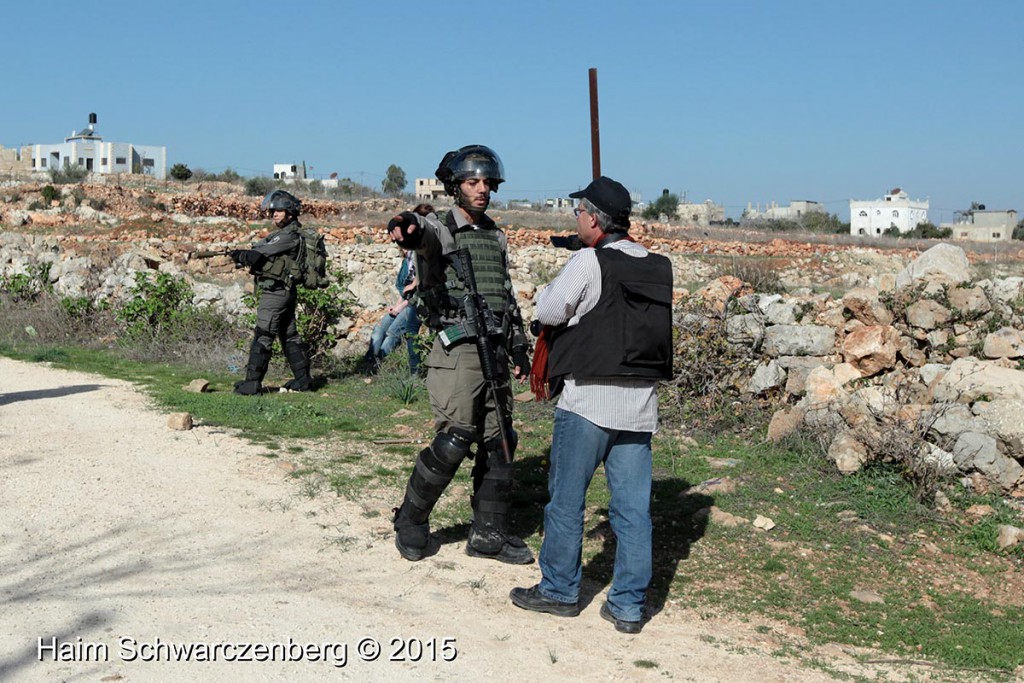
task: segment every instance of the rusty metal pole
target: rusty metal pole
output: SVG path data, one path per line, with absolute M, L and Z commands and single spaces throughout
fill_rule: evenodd
M 593 180 L 601 176 L 600 159 L 600 137 L 598 99 L 597 80 L 597 68 L 589 68 L 590 115 L 592 156 L 592 164 Z

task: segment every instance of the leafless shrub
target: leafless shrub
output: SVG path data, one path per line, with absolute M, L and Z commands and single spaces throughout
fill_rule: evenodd
M 734 424 L 751 416 L 759 407 L 752 401 L 742 399 L 738 389 L 741 378 L 749 375 L 754 363 L 748 348 L 728 343 L 725 327 L 728 316 L 710 315 L 701 301 L 691 301 L 681 306 L 675 313 L 674 352 L 674 377 L 663 385 L 661 410 L 666 420 L 679 419 L 704 428 Z
M 752 257 L 732 257 L 718 261 L 719 272 L 717 276 L 733 276 L 751 286 L 757 293 L 784 293 L 786 289 L 782 282 L 780 274 L 780 264 L 776 259 Z
M 867 458 L 863 465 L 868 467 L 875 463 L 890 463 L 898 466 L 903 476 L 913 487 L 917 498 L 925 503 L 931 503 L 944 476 L 955 472 L 955 467 L 948 454 L 949 443 L 934 443 L 932 427 L 948 408 L 948 404 L 923 404 L 923 385 L 908 377 L 901 381 L 879 387 L 871 400 L 866 400 L 862 394 L 852 394 L 823 408 L 807 429 L 817 441 L 823 453 L 827 453 L 837 435 L 844 432 L 866 448 Z

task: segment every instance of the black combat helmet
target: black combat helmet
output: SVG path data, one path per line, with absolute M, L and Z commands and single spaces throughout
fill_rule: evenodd
M 504 182 L 504 170 L 502 162 L 496 153 L 488 147 L 481 145 L 468 145 L 457 150 L 448 152 L 441 161 L 435 173 L 436 177 L 443 182 L 447 195 L 456 196 L 459 183 L 468 178 L 475 177 L 486 178 L 492 181 L 491 188 L 496 192 L 500 183 Z
M 268 211 L 284 211 L 290 215 L 297 216 L 301 213 L 301 201 L 287 191 L 278 189 L 268 192 L 260 206 L 261 210 Z

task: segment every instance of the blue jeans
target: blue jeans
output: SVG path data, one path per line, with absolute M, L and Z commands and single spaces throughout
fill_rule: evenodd
M 601 428 L 579 415 L 560 409 L 556 409 L 550 461 L 549 484 L 550 501 L 544 510 L 544 537 L 539 559 L 542 576 L 539 590 L 542 595 L 566 603 L 578 602 L 582 568 L 582 548 L 586 491 L 598 466 L 603 462 L 611 497 L 609 507 L 610 522 L 617 541 L 612 584 L 608 594 L 609 609 L 616 618 L 631 621 L 640 621 L 645 601 L 645 594 L 652 576 L 652 528 L 650 514 L 652 467 L 651 434 L 647 432 L 630 432 Z
M 386 314 L 374 328 L 371 334 L 369 355 L 378 360 L 390 354 L 404 339 L 407 345 L 410 371 L 415 373 L 418 367 L 419 357 L 414 348 L 414 340 L 421 324 L 412 305 L 406 307 L 396 315 Z

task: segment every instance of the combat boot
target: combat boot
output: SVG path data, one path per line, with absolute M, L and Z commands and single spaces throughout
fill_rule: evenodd
M 401 507 L 394 509 L 394 528 L 396 532 L 395 543 L 396 547 L 403 558 L 409 561 L 418 561 L 427 556 L 430 543 L 430 533 L 429 522 L 417 522 L 411 518 L 409 513 L 410 507 L 406 500 Z

